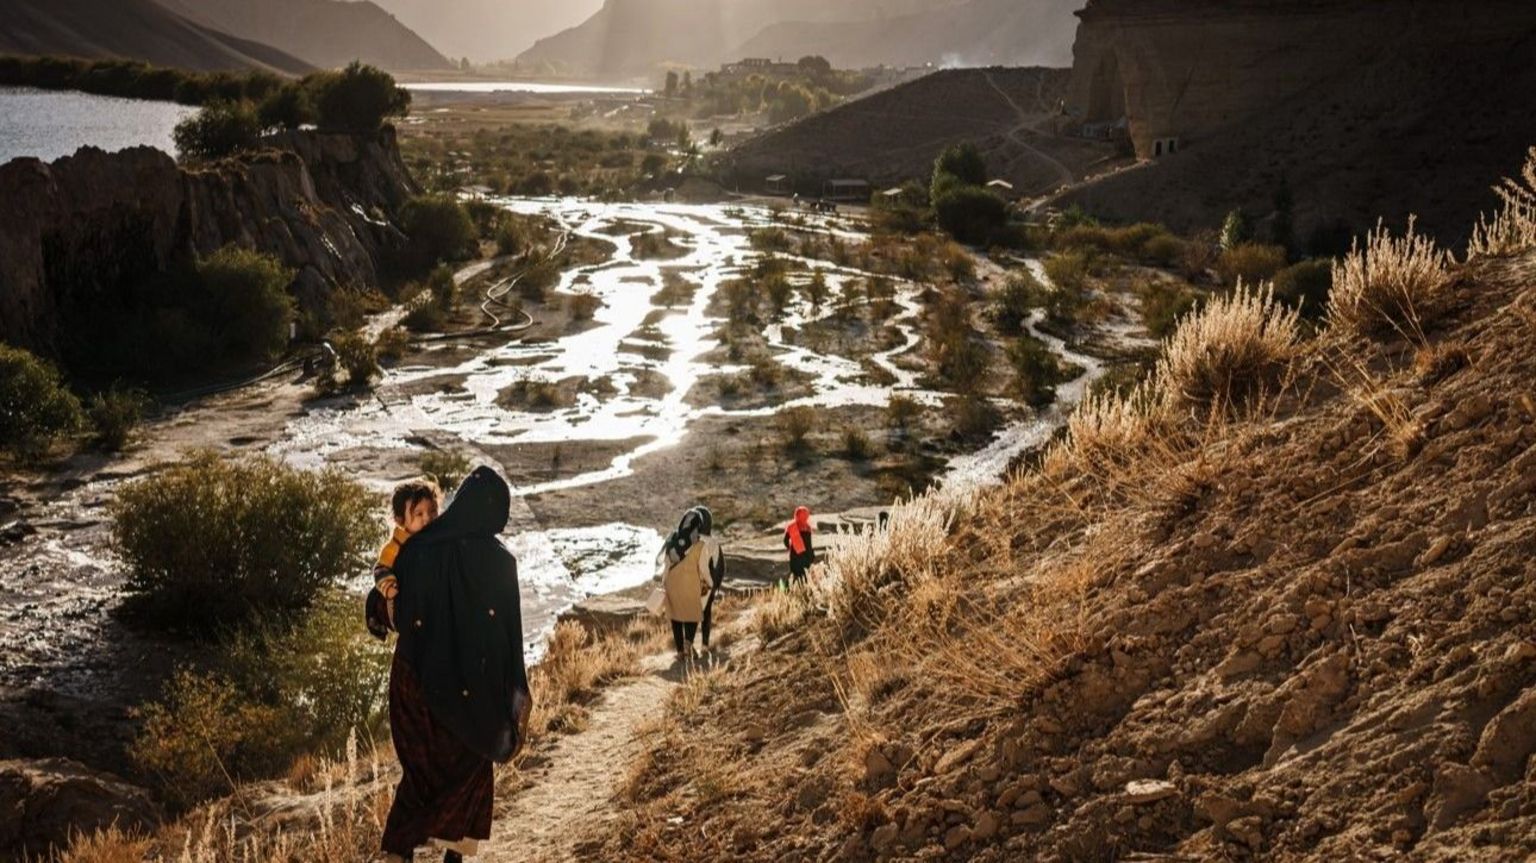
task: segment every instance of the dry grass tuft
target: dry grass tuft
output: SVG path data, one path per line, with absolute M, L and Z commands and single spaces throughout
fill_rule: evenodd
M 1250 291 L 1240 282 L 1233 294 L 1213 299 L 1198 312 L 1185 318 L 1165 345 L 1157 376 L 1174 408 L 1241 412 L 1254 406 L 1278 389 L 1295 357 L 1300 339 L 1299 313 L 1276 303 L 1268 285 Z
M 566 621 L 557 625 L 550 637 L 544 659 L 530 672 L 530 685 L 533 691 L 534 710 L 530 722 L 530 736 L 535 737 L 546 732 L 580 730 L 586 720 L 581 705 L 592 698 L 603 684 L 638 672 L 641 652 L 629 632 L 607 635 L 595 640 L 585 627 L 575 621 Z
M 1086 476 L 1108 481 L 1122 474 L 1126 468 L 1143 458 L 1153 440 L 1162 436 L 1170 423 L 1165 401 L 1159 394 L 1156 383 L 1141 383 L 1124 394 L 1110 391 L 1088 395 L 1068 419 L 1066 439 L 1047 454 L 1041 472 L 1052 480 L 1063 481 L 1076 476 Z
M 1357 243 L 1349 255 L 1335 265 L 1328 314 L 1329 325 L 1350 334 L 1382 338 L 1395 334 L 1422 344 L 1426 343 L 1425 327 L 1444 312 L 1452 279 L 1450 268 L 1454 260 L 1449 252 L 1439 249 L 1433 240 L 1414 231 L 1415 220 L 1410 218 L 1405 236 L 1394 239 L 1381 222 L 1369 235 L 1364 249 Z
M 1529 151 L 1520 179 L 1506 178 L 1493 189 L 1504 205 L 1491 221 L 1481 217 L 1469 244 L 1469 258 L 1508 256 L 1536 248 L 1536 147 L 1532 147 Z

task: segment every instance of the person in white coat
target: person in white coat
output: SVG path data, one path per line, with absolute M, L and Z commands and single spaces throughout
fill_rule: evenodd
M 712 516 L 707 508 L 700 506 L 689 510 L 682 518 L 677 529 L 666 541 L 659 559 L 665 596 L 665 612 L 671 620 L 675 647 L 680 658 L 693 658 L 693 645 L 702 623 L 704 647 L 708 648 L 713 605 L 726 572 L 722 546 L 712 537 Z

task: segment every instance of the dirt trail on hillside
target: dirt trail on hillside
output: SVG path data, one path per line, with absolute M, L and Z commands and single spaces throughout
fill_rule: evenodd
M 1059 182 L 1064 186 L 1070 186 L 1077 180 L 1076 175 L 1062 162 L 1028 143 L 1023 137 L 1025 132 L 1032 132 L 1038 120 L 1038 114 L 1033 114 L 1020 105 L 995 79 L 990 72 L 986 72 L 985 77 L 987 82 L 1012 108 L 1018 119 L 1018 124 L 1006 131 L 1005 136 L 1014 144 L 1024 150 L 1023 154 L 1010 162 L 1007 167 L 1011 167 L 1019 159 L 1027 156 L 1036 158 L 1046 163 L 1058 174 Z
M 668 698 L 683 678 L 683 671 L 671 665 L 669 656 L 654 656 L 645 661 L 645 676 L 611 687 L 592 708 L 587 728 L 561 739 L 547 752 L 529 760 L 541 766 L 525 766 L 525 787 L 498 812 L 491 840 L 483 845 L 478 859 L 489 861 L 560 861 L 574 859 L 574 839 L 598 823 L 606 822 L 618 813 L 611 800 L 628 766 L 641 749 L 637 728 L 662 713 Z

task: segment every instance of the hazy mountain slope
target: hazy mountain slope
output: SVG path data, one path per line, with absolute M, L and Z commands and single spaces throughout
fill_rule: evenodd
M 601 8 L 602 0 L 378 0 L 380 5 L 451 58 L 467 57 L 476 62 L 489 62 L 513 58 L 530 47 L 537 40 L 580 24 Z
M 205 26 L 274 45 L 320 67 L 338 67 L 357 59 L 388 69 L 427 69 L 448 67 L 448 60 L 432 46 L 373 2 L 345 2 L 334 0 L 160 0 L 167 8 Z
M 203 71 L 232 69 L 263 68 L 299 74 L 310 69 L 304 61 L 270 46 L 208 29 L 147 0 L 9 0 L 0 6 L 0 53 L 74 56 L 91 58 L 122 57 L 143 60 L 154 64 Z
M 1083 0 L 973 0 L 960 6 L 898 17 L 841 23 L 795 21 L 770 26 L 742 45 L 736 53 L 746 56 L 796 56 L 820 53 L 842 68 L 880 65 L 914 66 L 931 63 L 939 65 L 1015 65 L 1070 66 L 1072 40 L 1077 21 L 1073 13 L 1083 6 Z
M 664 62 L 708 66 L 741 57 L 738 48 L 768 27 L 785 22 L 838 22 L 901 18 L 954 5 L 957 0 L 851 0 L 834 4 L 815 0 L 606 0 L 604 7 L 583 24 L 541 40 L 517 58 L 520 62 L 556 64 L 575 73 L 602 76 L 629 76 L 645 74 Z M 799 57 L 807 53 L 787 44 L 784 51 L 765 56 Z

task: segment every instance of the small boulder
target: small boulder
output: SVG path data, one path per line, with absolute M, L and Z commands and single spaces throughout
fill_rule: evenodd
M 146 791 L 110 774 L 97 771 L 69 759 L 56 759 L 0 761 L 0 851 L 41 854 L 51 847 L 64 847 L 74 833 L 91 833 L 114 824 L 125 831 L 147 830 L 160 821 L 161 814 Z

